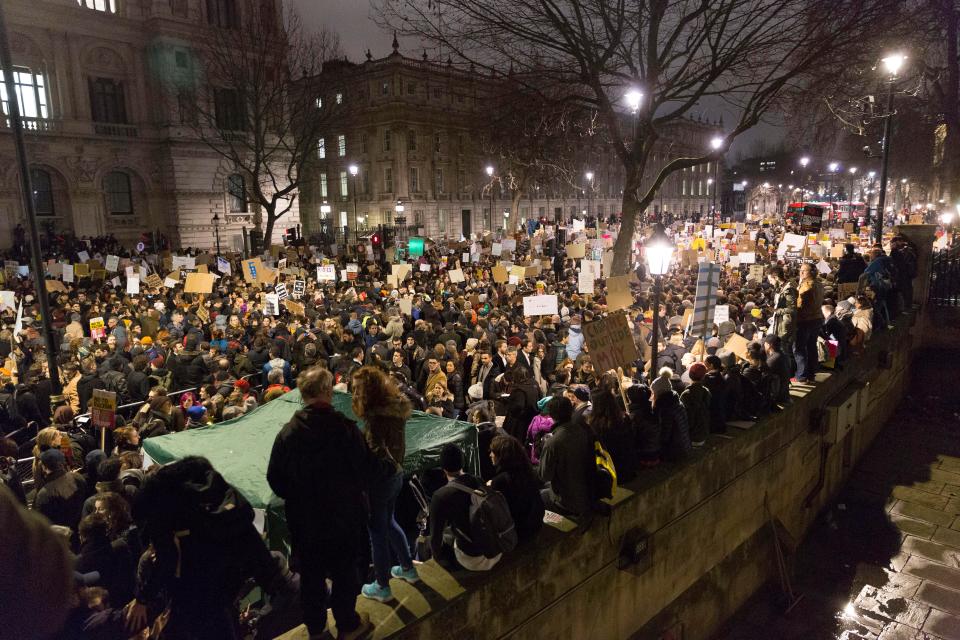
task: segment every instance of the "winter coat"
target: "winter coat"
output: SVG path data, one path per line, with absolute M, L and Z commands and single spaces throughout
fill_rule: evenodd
M 705 441 L 710 431 L 711 419 L 710 409 L 711 401 L 710 391 L 701 383 L 693 382 L 679 397 L 686 411 L 690 437 L 691 441 L 695 443 L 701 443 Z
M 368 408 L 364 420 L 365 426 L 364 437 L 374 457 L 378 463 L 378 470 L 395 472 L 401 469 L 405 458 L 405 425 L 412 412 L 411 404 L 405 396 L 399 394 L 393 397 L 385 398 L 374 406 Z
M 562 423 L 554 428 L 552 435 L 545 440 L 543 451 L 539 465 L 539 474 L 542 481 L 550 483 L 552 491 L 563 508 L 577 515 L 584 515 L 590 512 L 593 502 L 593 485 L 596 466 L 592 434 L 587 427 L 573 423 Z
M 710 431 L 714 433 L 721 433 L 725 431 L 725 426 L 727 421 L 731 416 L 727 391 L 727 384 L 721 371 L 712 370 L 707 372 L 702 383 L 710 391 Z
M 636 475 L 639 469 L 640 463 L 636 448 L 636 439 L 631 420 L 625 417 L 621 422 L 598 431 L 597 436 L 602 446 L 610 455 L 614 464 L 618 483 L 632 480 Z
M 522 443 L 526 436 L 530 423 L 539 412 L 537 404 L 538 398 L 538 392 L 531 380 L 527 383 L 513 388 L 507 400 L 506 413 L 503 425 L 504 430 Z
M 839 284 L 854 283 L 858 282 L 866 267 L 866 263 L 860 254 L 855 253 L 853 254 L 844 254 L 839 260 L 838 270 L 836 276 L 836 282 Z
M 373 475 L 375 460 L 357 424 L 328 405 L 310 405 L 296 412 L 276 437 L 268 464 L 267 479 L 272 491 L 285 500 L 285 511 L 294 550 L 332 540 L 361 535 L 367 524 L 364 493 Z
M 542 452 L 543 440 L 547 434 L 551 432 L 554 425 L 553 419 L 547 415 L 539 414 L 532 419 L 527 430 L 526 438 L 524 442 L 528 445 L 529 458 L 533 464 L 539 464 L 539 457 Z
M 85 497 L 85 484 L 83 478 L 77 474 L 66 472 L 62 472 L 47 479 L 37 493 L 34 505 L 34 509 L 48 518 L 52 524 L 61 525 L 75 530 L 79 522 Z
M 568 331 L 568 341 L 566 347 L 566 353 L 568 358 L 575 361 L 582 351 L 585 340 L 580 326 L 571 326 Z
M 804 325 L 822 323 L 822 318 L 821 306 L 824 298 L 824 288 L 822 283 L 816 278 L 812 278 L 801 281 L 798 291 L 797 308 L 797 322 Z
M 501 493 L 506 500 L 512 517 L 515 524 L 519 541 L 529 540 L 539 531 L 543 524 L 543 518 L 545 510 L 541 496 L 539 482 L 533 473 L 525 474 L 499 470 L 490 481 L 490 486 Z
M 783 339 L 792 340 L 795 332 L 798 293 L 796 288 L 788 282 L 782 285 L 774 300 L 774 310 L 771 320 L 771 328 L 774 334 Z
M 662 457 L 669 460 L 679 460 L 687 456 L 692 450 L 690 431 L 686 411 L 677 394 L 672 391 L 662 395 L 656 400 L 655 415 L 660 428 Z

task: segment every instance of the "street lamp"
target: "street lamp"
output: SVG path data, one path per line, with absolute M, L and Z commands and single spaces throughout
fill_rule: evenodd
M 725 139 L 720 136 L 716 136 L 711 139 L 710 144 L 711 148 L 717 153 L 714 162 L 714 176 L 712 180 L 714 186 L 711 204 L 711 227 L 714 228 L 716 224 L 716 192 L 719 187 L 719 182 L 718 177 L 720 153 L 725 144 Z M 711 183 L 711 179 L 708 179 L 708 190 Z
M 876 244 L 882 244 L 884 218 L 883 213 L 886 203 L 886 191 L 888 178 L 889 156 L 891 141 L 891 132 L 894 103 L 894 91 L 897 77 L 907 58 L 902 53 L 895 53 L 882 59 L 883 66 L 889 75 L 888 86 L 887 107 L 884 122 L 882 145 L 882 158 L 877 223 L 875 232 Z
M 586 213 L 587 218 L 591 215 L 592 211 L 593 184 L 594 174 L 592 171 L 586 171 L 585 176 L 588 183 L 589 191 L 587 197 L 588 201 L 588 205 Z M 599 235 L 599 230 L 600 226 L 599 219 L 597 219 L 595 226 Z
M 642 92 L 636 89 L 631 89 L 624 96 L 626 102 L 632 113 L 636 113 L 639 109 L 640 104 L 643 96 Z
M 831 162 L 828 166 L 829 173 L 828 174 L 828 180 L 827 189 L 828 201 L 830 205 L 831 215 L 833 214 L 833 186 L 832 181 L 839 167 L 839 163 L 835 162 Z
M 217 256 L 219 257 L 221 253 L 220 242 L 219 230 L 220 218 L 217 211 L 215 212 L 211 220 L 211 224 L 213 225 L 215 233 L 216 243 L 216 248 Z
M 357 232 L 358 218 L 358 200 L 357 195 L 356 180 L 359 170 L 358 166 L 356 164 L 352 164 L 347 168 L 352 177 L 352 184 L 354 211 L 354 231 Z
M 654 276 L 655 281 L 654 287 L 652 351 L 650 363 L 650 382 L 657 377 L 657 367 L 659 340 L 659 309 L 663 276 L 669 272 L 674 249 L 670 239 L 666 234 L 661 224 L 657 223 L 654 227 L 653 232 L 644 244 L 644 253 L 650 274 Z
M 494 175 L 494 168 L 492 165 L 488 165 L 485 170 L 487 175 L 491 178 L 490 189 L 490 205 L 488 219 L 489 226 L 491 233 L 493 230 L 493 223 L 494 199 L 493 186 L 492 179 Z
M 851 221 L 854 217 L 853 193 L 855 182 L 855 176 L 858 170 L 856 166 L 848 168 L 848 171 L 850 175 L 850 190 L 848 194 L 848 210 Z

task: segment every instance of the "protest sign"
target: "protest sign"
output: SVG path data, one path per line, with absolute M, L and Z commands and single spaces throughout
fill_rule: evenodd
M 110 272 L 115 272 L 118 270 L 119 262 L 119 257 L 115 255 L 108 255 L 105 262 L 105 269 Z
M 831 272 L 831 268 L 828 262 L 822 259 L 816 264 L 818 272 L 822 275 L 826 275 Z
M 74 266 L 71 264 L 62 264 L 62 276 L 63 282 L 68 283 L 74 283 Z
M 553 315 L 558 313 L 558 302 L 557 295 L 536 295 L 523 297 L 524 316 L 532 316 Z
M 621 312 L 612 314 L 596 321 L 583 324 L 583 333 L 589 349 L 591 360 L 597 373 L 602 373 L 622 367 L 627 367 L 640 358 L 636 345 L 625 314 Z
M 359 265 L 355 263 L 351 263 L 346 265 L 346 279 L 350 281 L 355 281 L 359 276 Z
M 65 285 L 61 281 L 57 280 L 45 280 L 45 287 L 47 292 L 60 292 L 67 293 L 68 291 Z
M 217 271 L 224 275 L 228 276 L 232 275 L 232 269 L 230 261 L 222 257 L 217 256 Z
M 321 281 L 336 282 L 336 266 L 332 264 L 327 265 L 321 265 L 317 266 L 317 280 Z
M 412 298 L 408 297 L 404 297 L 399 300 L 398 303 L 400 310 L 403 315 L 410 316 L 412 313 Z
M 188 273 L 186 279 L 184 291 L 187 293 L 208 294 L 212 292 L 215 281 L 215 274 L 205 273 Z
M 210 322 L 210 315 L 208 309 L 202 303 L 197 309 L 196 314 L 202 323 L 206 324 Z
M 719 288 L 721 269 L 717 264 L 706 262 L 699 265 L 694 311 L 691 327 L 690 334 L 696 336 L 709 336 L 712 327 L 717 293 Z
M 140 281 L 139 274 L 135 276 L 127 277 L 126 282 L 126 293 L 130 295 L 138 295 L 140 291 Z
M 509 276 L 507 269 L 502 265 L 499 264 L 494 266 L 492 270 L 492 274 L 493 278 L 496 283 L 501 284 L 508 282 Z
M 515 251 L 517 244 L 515 239 L 508 238 L 503 240 L 501 244 L 503 250 L 510 251 Z
M 264 310 L 264 314 L 274 316 L 279 315 L 279 308 L 280 302 L 276 293 L 267 293 L 263 294 Z
M 244 260 L 242 264 L 243 276 L 246 283 L 253 284 L 257 284 L 259 276 L 264 268 L 260 257 Z
M 447 272 L 451 283 L 460 283 L 465 281 L 464 273 L 463 273 L 462 269 L 453 269 Z
M 747 360 L 749 341 L 741 335 L 735 333 L 731 334 L 724 346 L 724 349 L 735 354 L 739 358 L 743 360 Z
M 844 249 L 843 245 L 838 244 L 831 247 L 830 254 L 830 258 L 841 258 L 844 253 Z
M 421 263 L 419 266 L 419 271 L 422 272 L 429 272 L 431 267 L 431 265 L 427 263 Z
M 106 335 L 104 318 L 99 316 L 90 319 L 89 324 L 91 334 L 91 338 L 96 339 L 102 338 Z
M 592 272 L 583 270 L 579 273 L 578 280 L 578 293 L 583 294 L 594 294 L 594 278 Z
M 824 209 L 820 206 L 814 205 L 806 205 L 801 214 L 799 220 L 801 230 L 808 232 L 819 232 L 822 226 Z
M 391 267 L 392 274 L 396 277 L 398 284 L 401 283 L 409 277 L 412 270 L 412 265 L 405 263 L 393 264 Z
M 90 272 L 90 267 L 86 264 L 74 264 L 73 267 L 73 273 L 75 277 L 80 277 L 89 276 Z M 66 268 L 64 271 L 66 275 Z
M 86 251 L 79 251 L 77 255 L 78 255 L 78 258 L 81 263 L 85 263 L 89 261 L 90 259 L 89 253 Z
M 714 317 L 713 319 L 714 323 L 718 325 L 729 320 L 729 305 L 716 305 L 714 311 Z
M 756 263 L 756 256 L 755 252 L 741 252 L 738 254 L 739 260 L 739 264 L 742 265 L 751 264 L 751 265 Z
M 152 274 L 147 277 L 145 281 L 148 287 L 154 289 L 160 289 L 163 285 L 163 281 L 158 274 Z
M 191 270 L 196 268 L 196 258 L 189 256 L 172 256 L 172 267 L 175 269 L 189 269 Z
M 277 296 L 278 300 L 286 300 L 289 296 L 285 283 L 279 283 L 274 286 L 274 291 Z
M 572 243 L 566 245 L 566 255 L 568 258 L 577 259 L 584 258 L 586 245 L 581 243 Z
M 289 312 L 293 315 L 298 316 L 305 317 L 305 306 L 301 303 L 297 302 L 288 299 L 283 301 L 283 303 L 287 310 Z
M 764 275 L 764 266 L 760 264 L 751 264 L 748 272 L 747 280 L 752 280 L 756 282 L 762 282 Z
M 634 301 L 630 286 L 631 275 L 620 276 L 608 277 L 606 281 L 607 291 L 606 300 L 608 312 L 627 308 L 632 305 Z
M 0 291 L 0 310 L 8 308 L 12 309 L 16 308 L 15 292 L 11 291 Z
M 491 254 L 498 257 L 502 254 L 502 243 L 492 243 Z
M 294 282 L 293 291 L 293 296 L 296 300 L 302 298 L 305 292 L 305 286 L 306 284 L 304 280 L 299 280 L 299 279 Z
M 116 421 L 117 397 L 116 392 L 99 389 L 94 389 L 90 403 L 91 421 L 94 426 L 103 429 L 115 429 Z

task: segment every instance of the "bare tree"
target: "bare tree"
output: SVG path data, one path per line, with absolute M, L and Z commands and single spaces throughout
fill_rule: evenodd
M 317 155 L 317 138 L 326 121 L 335 115 L 335 109 L 320 109 L 317 97 L 304 90 L 299 80 L 319 73 L 325 61 L 342 57 L 339 36 L 326 30 L 313 33 L 306 32 L 297 12 L 272 1 L 246 0 L 237 4 L 237 12 L 226 11 L 213 17 L 201 39 L 203 43 L 197 53 L 197 76 L 188 82 L 173 78 L 167 82 L 167 94 L 179 105 L 181 122 L 189 127 L 195 137 L 221 156 L 232 172 L 244 177 L 244 199 L 252 206 L 255 225 L 269 244 L 276 221 L 292 209 L 307 174 L 303 168 Z
M 647 186 L 642 179 L 655 146 L 669 125 L 685 118 L 704 101 L 720 100 L 739 115 L 735 124 L 725 135 L 725 145 L 758 123 L 765 113 L 776 107 L 786 87 L 800 86 L 856 49 L 859 42 L 880 25 L 896 0 L 377 0 L 382 21 L 405 34 L 423 37 L 486 69 L 503 69 L 511 65 L 521 73 L 538 67 L 540 81 L 550 80 L 558 90 L 566 88 L 575 99 L 595 110 L 624 169 L 623 224 L 615 249 L 613 272 L 623 274 L 630 269 L 632 242 L 641 216 L 671 173 L 721 158 L 723 150 L 705 149 L 699 156 L 675 158 L 661 168 Z M 643 94 L 631 119 L 624 119 L 624 96 L 632 90 Z

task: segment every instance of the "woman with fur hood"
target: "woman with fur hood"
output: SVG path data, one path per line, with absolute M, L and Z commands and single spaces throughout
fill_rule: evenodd
M 369 532 L 371 541 L 375 581 L 362 587 L 361 595 L 383 602 L 393 598 L 389 583 L 391 576 L 413 583 L 420 579 L 413 565 L 407 539 L 394 517 L 395 504 L 403 484 L 403 462 L 405 455 L 405 424 L 411 413 L 411 404 L 390 377 L 377 367 L 365 365 L 352 375 L 352 408 L 355 415 L 364 421 L 366 440 L 377 462 L 369 490 Z M 399 562 L 391 567 L 393 557 Z

